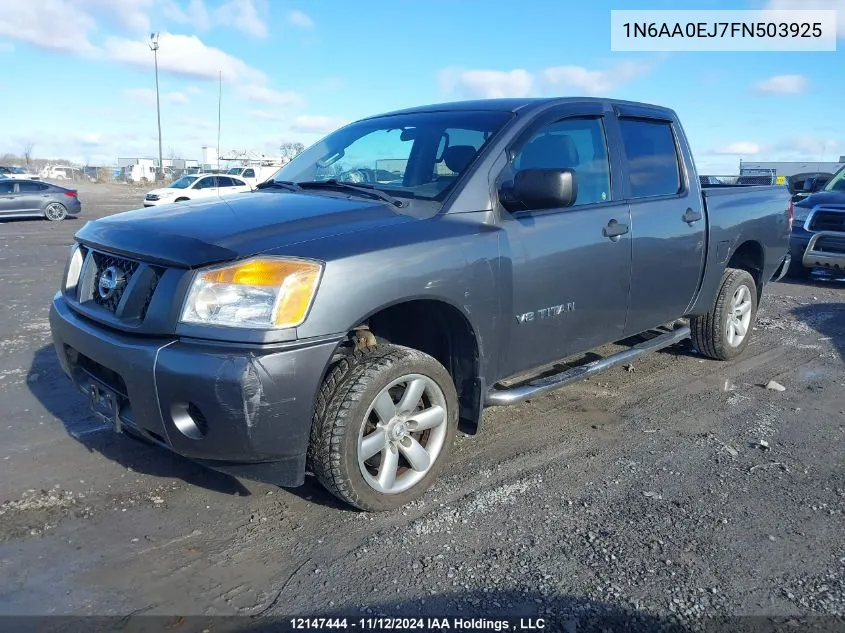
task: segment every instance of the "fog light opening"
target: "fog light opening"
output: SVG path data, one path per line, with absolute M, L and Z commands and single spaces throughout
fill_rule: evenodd
M 173 423 L 182 434 L 191 439 L 198 440 L 204 438 L 207 433 L 208 427 L 207 419 L 197 405 L 193 403 L 189 403 L 186 405 L 182 404 L 173 406 L 171 412 Z

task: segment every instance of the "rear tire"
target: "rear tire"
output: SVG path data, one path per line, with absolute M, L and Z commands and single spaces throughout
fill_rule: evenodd
M 60 203 L 56 202 L 52 202 L 47 204 L 44 210 L 45 218 L 50 221 L 55 222 L 63 221 L 68 216 L 66 207 Z
M 698 350 L 704 355 L 717 360 L 730 360 L 741 354 L 747 345 L 755 321 L 758 304 L 756 283 L 753 278 L 746 270 L 727 268 L 723 274 L 722 281 L 713 309 L 707 314 L 692 317 L 690 321 L 692 340 Z
M 346 503 L 364 511 L 387 511 L 401 507 L 421 496 L 436 480 L 450 455 L 458 423 L 458 399 L 451 376 L 441 364 L 429 355 L 414 349 L 391 345 L 380 345 L 353 354 L 340 360 L 328 374 L 318 395 L 314 416 L 308 458 L 310 470 L 327 490 Z

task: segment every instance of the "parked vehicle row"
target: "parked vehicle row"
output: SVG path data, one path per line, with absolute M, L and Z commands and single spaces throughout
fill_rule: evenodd
M 0 166 L 0 178 L 7 179 L 19 179 L 34 180 L 39 177 L 20 166 Z
M 371 512 L 399 507 L 420 496 L 448 466 L 459 423 L 469 434 L 480 431 L 482 408 L 522 401 L 689 338 L 702 355 L 725 361 L 742 354 L 752 334 L 758 303 L 770 282 L 780 278 L 788 265 L 792 204 L 786 186 L 701 187 L 682 125 L 673 110 L 647 104 L 591 98 L 472 100 L 415 108 L 364 119 L 337 130 L 303 152 L 252 193 L 185 207 L 176 204 L 101 218 L 78 230 L 61 286 L 52 301 L 49 323 L 62 369 L 88 398 L 92 411 L 114 427 L 219 470 L 284 486 L 300 486 L 309 472 L 345 503 Z M 621 340 L 624 351 L 595 360 L 590 351 Z M 390 157 L 390 180 L 363 178 L 378 169 Z M 549 376 L 548 366 L 566 367 Z
M 0 218 L 43 217 L 51 221 L 60 221 L 68 217 L 76 217 L 81 211 L 81 204 L 76 190 L 34 180 L 0 179 Z
M 794 204 L 795 223 L 790 240 L 792 263 L 789 274 L 796 277 L 808 277 L 815 268 L 838 271 L 845 271 L 845 167 L 841 167 L 827 182 L 821 189 L 810 194 Z

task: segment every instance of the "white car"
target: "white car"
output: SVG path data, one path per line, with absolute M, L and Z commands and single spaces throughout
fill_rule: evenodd
M 175 181 L 165 188 L 156 189 L 147 193 L 144 200 L 144 206 L 147 207 L 184 201 L 210 198 L 251 191 L 253 187 L 242 179 L 233 176 L 214 174 L 196 174 L 184 176 Z
M 0 178 L 20 179 L 27 180 L 37 180 L 38 176 L 20 167 L 13 166 L 9 167 L 0 166 Z

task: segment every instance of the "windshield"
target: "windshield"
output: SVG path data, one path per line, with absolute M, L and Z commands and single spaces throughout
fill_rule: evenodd
M 822 191 L 829 192 L 845 192 L 845 165 L 836 172 L 836 173 L 827 184 Z
M 14 173 L 21 174 L 27 173 L 26 172 L 23 168 L 17 167 L 11 167 L 11 171 Z
M 226 173 L 230 175 L 239 175 L 243 172 L 244 168 L 230 168 Z
M 188 188 L 197 178 L 197 176 L 184 176 L 175 181 L 169 185 L 170 188 L 183 189 Z
M 354 123 L 329 135 L 297 156 L 273 176 L 273 180 L 294 182 L 323 181 L 332 179 L 383 190 L 394 196 L 442 201 L 454 184 L 489 140 L 512 116 L 511 112 L 489 111 L 445 111 L 441 112 L 423 112 L 372 118 Z

